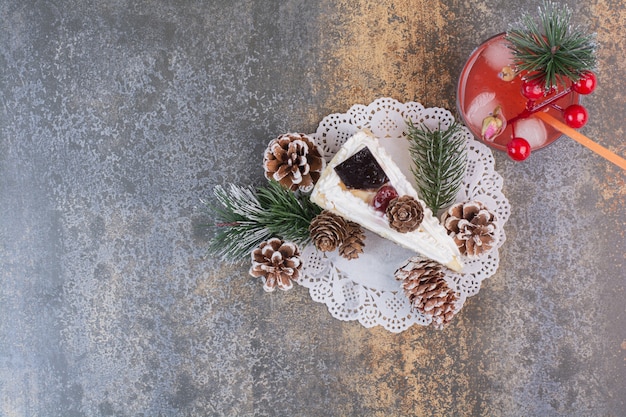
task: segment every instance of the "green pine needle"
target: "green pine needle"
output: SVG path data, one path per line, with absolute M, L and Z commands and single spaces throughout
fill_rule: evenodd
M 462 126 L 455 121 L 445 132 L 440 130 L 441 126 L 435 131 L 422 124 L 417 127 L 409 120 L 408 125 L 408 138 L 410 142 L 410 152 L 414 163 L 412 169 L 418 188 L 420 196 L 436 216 L 438 211 L 453 202 L 463 182 L 466 168 L 466 144 L 464 136 L 457 134 Z
M 542 80 L 546 92 L 566 84 L 567 80 L 577 81 L 584 72 L 594 70 L 596 65 L 596 44 L 593 35 L 587 34 L 570 26 L 572 12 L 566 5 L 545 1 L 539 9 L 539 24 L 528 14 L 523 15 L 519 27 L 509 30 L 506 37 L 511 44 L 511 48 L 515 57 L 517 70 L 529 74 L 528 78 Z
M 311 221 L 322 209 L 310 201 L 307 195 L 292 192 L 284 188 L 275 181 L 271 181 L 267 186 L 255 189 L 232 184 L 228 190 L 221 186 L 215 186 L 214 194 L 219 204 L 218 206 L 207 206 L 217 219 L 215 223 L 216 232 L 209 246 L 209 252 L 224 261 L 235 262 L 249 255 L 252 250 L 262 242 L 272 237 L 276 237 L 302 245 L 306 244 L 310 239 L 308 228 Z
M 268 187 L 258 189 L 258 195 L 261 206 L 265 208 L 265 211 L 263 219 L 267 228 L 272 234 L 280 237 L 284 240 L 292 241 L 298 244 L 304 245 L 310 240 L 309 227 L 311 220 L 321 212 L 321 208 L 309 200 L 309 194 L 297 194 L 284 188 L 277 182 L 271 181 Z

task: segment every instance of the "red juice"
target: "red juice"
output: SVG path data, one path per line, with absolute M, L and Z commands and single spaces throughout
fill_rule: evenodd
M 521 93 L 522 78 L 518 75 L 507 81 L 507 77 L 502 76 L 503 70 L 513 67 L 513 56 L 503 33 L 490 38 L 476 49 L 471 55 L 464 67 L 459 80 L 457 92 L 457 103 L 458 109 L 466 125 L 479 140 L 496 149 L 506 151 L 506 144 L 513 138 L 513 129 L 516 136 L 525 138 L 534 150 L 541 148 L 551 143 L 560 137 L 562 133 L 531 115 L 511 123 L 507 123 L 505 130 L 492 141 L 482 140 L 481 136 L 482 124 L 483 119 L 488 116 L 499 106 L 505 119 L 510 120 L 524 112 L 528 101 Z M 572 104 L 577 104 L 579 100 L 578 93 L 572 92 L 557 100 L 552 104 L 562 109 Z M 546 111 L 562 121 L 562 112 L 550 105 L 538 111 Z M 559 92 L 553 92 L 542 99 L 535 101 L 535 106 Z

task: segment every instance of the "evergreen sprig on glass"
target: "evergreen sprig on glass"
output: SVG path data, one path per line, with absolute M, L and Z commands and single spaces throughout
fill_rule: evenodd
M 420 196 L 436 216 L 440 209 L 453 202 L 463 182 L 466 168 L 466 147 L 465 136 L 458 134 L 462 126 L 457 122 L 453 123 L 447 130 L 441 131 L 441 129 L 432 130 L 423 124 L 416 126 L 409 120 L 407 136 L 410 142 L 410 152 L 414 163 L 411 169 L 415 178 Z
M 257 189 L 232 184 L 228 189 L 218 185 L 214 189 L 214 194 L 219 204 L 217 207 L 206 205 L 216 218 L 216 233 L 209 247 L 209 252 L 224 261 L 235 262 L 249 255 L 252 250 L 262 242 L 271 238 L 276 237 L 302 245 L 306 244 L 310 239 L 308 228 L 311 220 L 321 212 L 320 208 L 309 200 L 308 195 L 293 192 L 286 189 L 273 180 L 268 185 Z
M 529 13 L 523 16 L 519 25 L 507 32 L 506 38 L 510 43 L 515 59 L 517 72 L 528 72 L 528 80 L 538 80 L 543 83 L 546 92 L 565 84 L 568 79 L 575 83 L 582 74 L 595 68 L 596 64 L 596 43 L 593 35 L 585 33 L 578 29 L 571 27 L 570 23 L 572 12 L 566 5 L 545 1 L 539 9 L 539 25 Z

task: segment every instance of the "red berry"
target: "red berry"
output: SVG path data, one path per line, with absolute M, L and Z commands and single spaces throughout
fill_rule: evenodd
M 587 122 L 588 118 L 588 114 L 586 110 L 582 105 L 574 104 L 569 106 L 564 110 L 563 114 L 565 122 L 569 127 L 576 128 L 580 128 L 584 126 Z
M 592 71 L 587 71 L 581 75 L 578 81 L 572 84 L 572 89 L 579 94 L 586 95 L 591 93 L 595 90 L 597 82 L 596 76 Z
M 390 185 L 386 185 L 379 188 L 372 202 L 372 206 L 377 210 L 384 213 L 391 200 L 398 197 L 398 193 L 394 187 Z
M 539 79 L 534 79 L 526 80 L 526 79 L 522 81 L 521 92 L 523 96 L 530 100 L 537 100 L 541 98 L 545 95 L 545 90 L 542 81 Z
M 531 147 L 527 140 L 523 138 L 519 137 L 514 137 L 507 145 L 507 151 L 510 158 L 516 161 L 522 161 L 529 157 L 531 151 Z

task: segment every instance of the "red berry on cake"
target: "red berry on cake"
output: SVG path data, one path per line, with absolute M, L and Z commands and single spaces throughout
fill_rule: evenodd
M 398 197 L 398 193 L 394 187 L 390 185 L 385 185 L 379 189 L 374 197 L 372 202 L 372 206 L 378 211 L 385 213 L 386 210 L 391 200 Z

